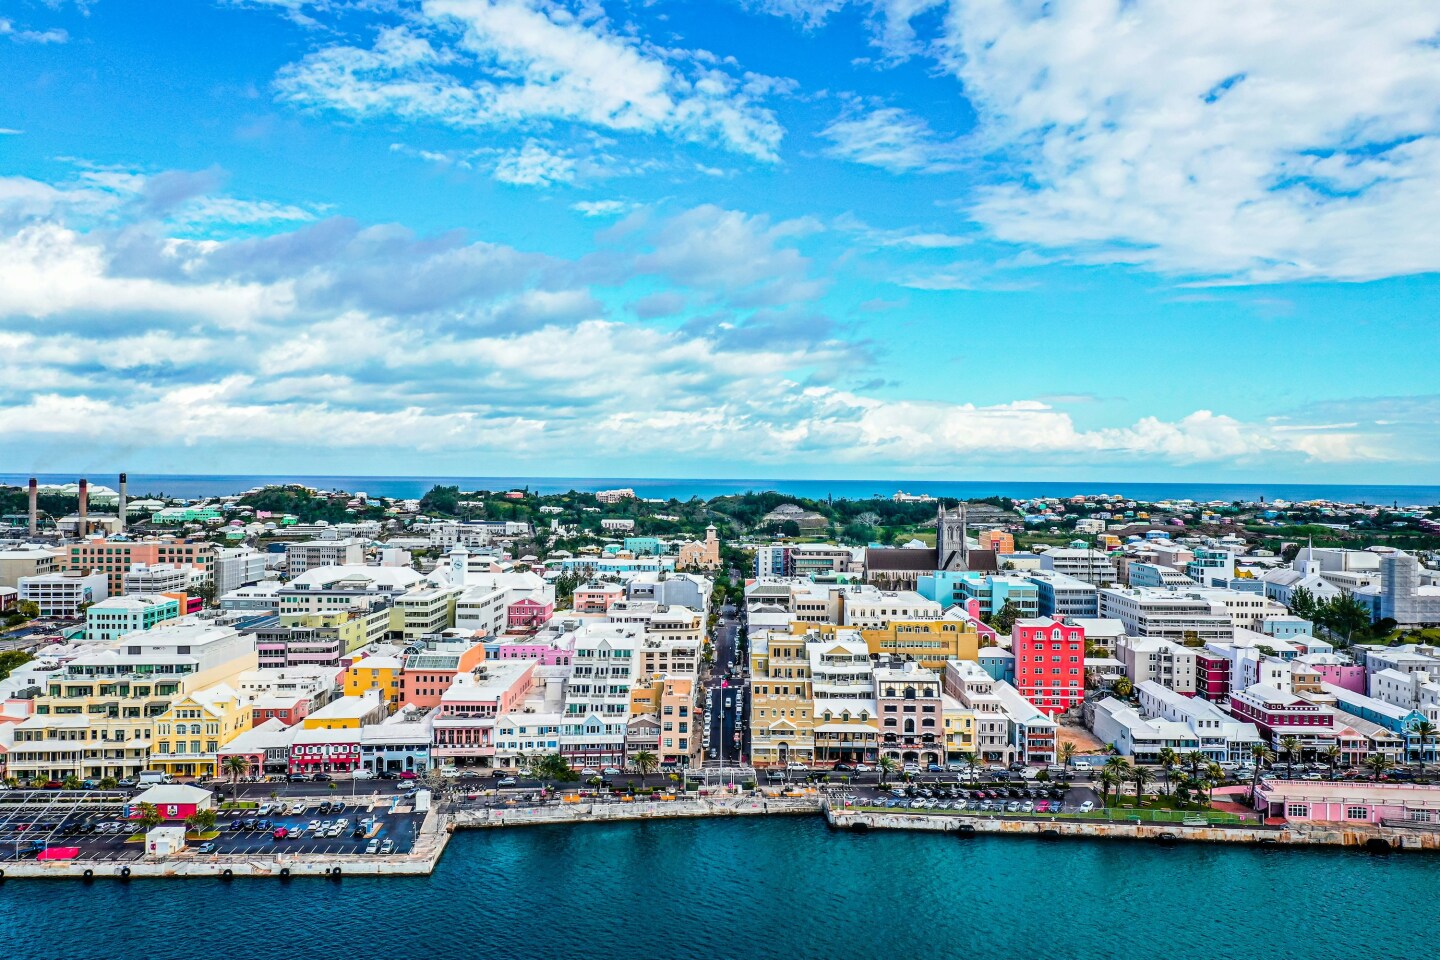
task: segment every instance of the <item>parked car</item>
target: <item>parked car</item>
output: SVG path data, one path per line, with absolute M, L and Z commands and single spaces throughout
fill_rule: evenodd
M 282 826 L 274 829 L 271 837 L 276 841 L 285 839 L 291 834 L 288 828 Z
M 1082 802 L 1079 808 L 1079 812 L 1084 813 L 1088 813 L 1094 811 L 1094 802 L 1086 800 Z
M 299 783 L 310 782 L 311 778 L 308 774 L 300 773 L 296 773 L 288 775 L 288 781 L 292 783 Z
M 378 838 L 370 840 L 365 849 L 365 853 L 373 855 L 379 852 L 381 846 L 381 842 Z
M 197 848 L 197 854 L 207 854 L 214 853 L 217 848 L 216 844 L 212 841 L 206 841 Z
M 512 776 L 506 776 L 501 778 L 497 782 L 497 787 L 513 787 L 517 785 L 517 779 Z
M 380 854 L 389 854 L 394 850 L 394 842 L 388 838 L 382 841 L 380 849 Z

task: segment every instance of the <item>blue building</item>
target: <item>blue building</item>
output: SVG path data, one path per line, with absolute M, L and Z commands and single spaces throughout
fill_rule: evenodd
M 984 647 L 979 650 L 978 661 L 980 666 L 992 679 L 1009 683 L 1013 685 L 1015 677 L 1014 655 L 1011 651 L 998 647 Z

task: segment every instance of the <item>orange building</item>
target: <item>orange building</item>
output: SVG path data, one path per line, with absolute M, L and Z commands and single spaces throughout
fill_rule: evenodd
M 215 558 L 215 547 L 211 542 L 174 539 L 131 541 L 96 539 L 70 545 L 61 561 L 66 570 L 106 574 L 110 596 L 121 596 L 124 591 L 124 576 L 133 564 L 191 566 L 204 571 L 213 578 Z
M 406 657 L 400 674 L 399 705 L 414 706 L 426 709 L 440 705 L 443 695 L 460 673 L 470 673 L 485 660 L 485 649 L 483 644 L 462 641 L 437 643 Z
M 1015 552 L 1015 544 L 1013 535 L 1009 532 L 997 529 L 978 531 L 976 537 L 982 550 L 992 550 L 997 554 L 1007 554 Z

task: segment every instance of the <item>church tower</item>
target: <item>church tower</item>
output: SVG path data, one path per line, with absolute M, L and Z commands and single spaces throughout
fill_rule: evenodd
M 967 518 L 966 503 L 962 500 L 955 511 L 947 511 L 942 504 L 937 510 L 937 533 L 936 537 L 937 559 L 937 569 L 944 571 L 961 571 L 968 570 L 968 551 L 966 537 Z

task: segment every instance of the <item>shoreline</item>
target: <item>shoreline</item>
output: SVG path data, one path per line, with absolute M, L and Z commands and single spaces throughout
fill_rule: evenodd
M 820 798 L 749 797 L 636 803 L 580 803 L 558 807 L 501 808 L 433 810 L 424 822 L 412 852 L 392 857 L 292 855 L 193 858 L 188 856 L 126 863 L 83 861 L 24 861 L 0 865 L 0 881 L 45 879 L 85 881 L 204 877 L 212 879 L 321 877 L 337 881 L 346 877 L 427 876 L 435 870 L 455 831 L 531 826 L 764 816 L 820 816 L 830 830 L 861 833 L 873 830 L 902 830 L 952 834 L 959 838 L 986 836 L 1028 837 L 1037 840 L 1116 840 L 1165 844 L 1194 843 L 1350 849 L 1372 852 L 1440 852 L 1440 830 L 1394 826 L 1318 825 L 1197 825 L 914 813 L 865 808 L 835 808 Z

